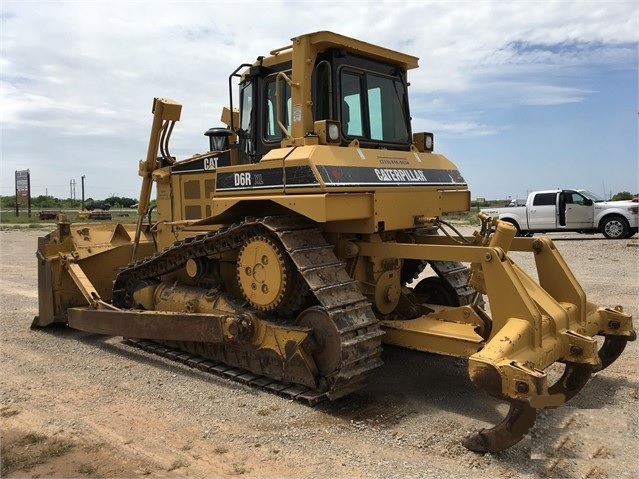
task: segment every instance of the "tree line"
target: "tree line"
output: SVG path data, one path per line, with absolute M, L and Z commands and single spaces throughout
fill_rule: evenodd
M 31 209 L 80 209 L 82 205 L 81 200 L 68 198 L 66 199 L 55 198 L 51 196 L 40 195 L 36 197 L 31 197 Z M 96 201 L 101 201 L 109 204 L 113 208 L 129 208 L 133 205 L 138 203 L 138 199 L 125 197 L 111 196 L 102 200 L 96 200 L 90 197 L 85 199 L 85 207 Z M 12 196 L 4 196 L 0 197 L 0 207 L 4 209 L 15 208 L 16 199 L 15 195 Z M 22 210 L 27 205 L 21 205 Z
M 629 192 L 625 191 L 617 193 L 613 196 L 612 196 L 611 200 L 615 201 L 620 200 L 630 200 L 634 198 L 639 197 L 639 193 L 635 194 L 634 195 Z

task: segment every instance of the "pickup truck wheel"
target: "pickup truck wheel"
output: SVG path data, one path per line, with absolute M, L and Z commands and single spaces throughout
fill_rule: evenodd
M 601 225 L 601 231 L 604 236 L 609 239 L 622 239 L 626 238 L 630 231 L 628 223 L 623 217 L 619 216 L 611 216 L 604 219 Z

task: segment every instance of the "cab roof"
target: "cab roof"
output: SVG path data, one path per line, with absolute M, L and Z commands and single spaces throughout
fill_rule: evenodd
M 418 67 L 418 57 L 406 54 L 328 31 L 319 31 L 306 34 L 291 38 L 292 44 L 271 51 L 270 56 L 261 60 L 261 65 L 268 66 L 274 64 L 279 64 L 292 59 L 294 48 L 309 48 L 314 55 L 323 51 L 333 48 L 341 49 L 354 54 L 402 67 L 408 70 Z

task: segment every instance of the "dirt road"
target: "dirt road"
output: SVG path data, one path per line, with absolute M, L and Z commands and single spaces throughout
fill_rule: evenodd
M 500 421 L 507 408 L 475 389 L 468 379 L 464 361 L 386 347 L 383 356 L 385 363 L 365 389 L 344 399 L 311 408 L 265 392 L 253 390 L 130 347 L 117 337 L 100 337 L 63 328 L 32 330 L 28 327 L 37 311 L 36 239 L 44 231 L 10 230 L 0 232 L 1 267 L 0 310 L 2 477 L 140 477 L 370 477 L 489 478 L 538 477 L 608 478 L 639 477 L 638 416 L 639 342 L 631 343 L 618 362 L 595 376 L 578 397 L 562 408 L 541 411 L 535 428 L 523 441 L 504 453 L 480 455 L 462 448 L 461 441 L 469 433 Z M 609 241 L 599 236 L 554 236 L 555 241 L 592 302 L 608 306 L 620 305 L 639 318 L 639 240 Z M 531 267 L 531 258 L 515 256 L 525 268 Z

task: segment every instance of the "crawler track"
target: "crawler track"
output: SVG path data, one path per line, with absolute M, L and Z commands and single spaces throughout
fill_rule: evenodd
M 116 278 L 113 297 L 114 305 L 121 308 L 132 308 L 132 292 L 141 281 L 155 279 L 182 269 L 188 260 L 202 257 L 217 258 L 223 253 L 239 249 L 250 237 L 267 234 L 274 235 L 281 243 L 318 305 L 324 309 L 337 330 L 341 346 L 338 352 L 339 366 L 334 372 L 323 376 L 301 378 L 287 375 L 285 366 L 278 357 L 265 357 L 250 347 L 239 347 L 235 345 L 195 342 L 170 342 L 166 345 L 209 360 L 223 363 L 233 368 L 239 368 L 284 384 L 314 385 L 313 390 L 332 399 L 345 395 L 362 386 L 370 372 L 381 365 L 381 337 L 383 333 L 369 304 L 333 252 L 333 246 L 327 243 L 316 225 L 298 217 L 283 216 L 251 219 L 224 229 L 191 238 L 177 243 L 153 256 L 127 266 Z M 284 318 L 274 318 L 280 326 Z
M 201 356 L 189 353 L 154 341 L 125 338 L 126 343 L 162 357 L 184 364 L 188 366 L 219 377 L 243 384 L 312 406 L 328 399 L 327 394 L 304 386 L 277 381 L 264 376 L 256 375 L 246 370 L 230 366 L 224 363 L 207 359 Z

